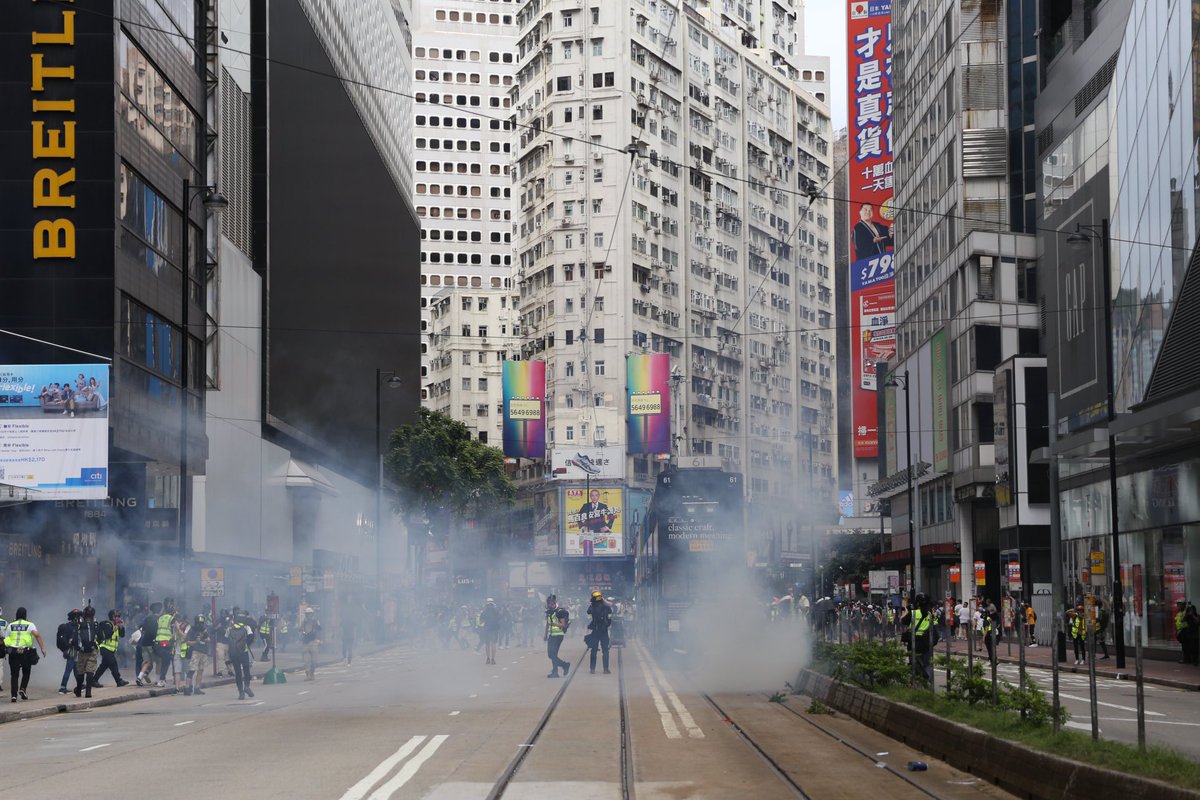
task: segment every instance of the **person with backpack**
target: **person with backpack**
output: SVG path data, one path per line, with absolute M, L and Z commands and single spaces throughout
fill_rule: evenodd
M 605 600 L 600 591 L 594 591 L 591 596 L 591 603 L 587 612 L 591 620 L 588 625 L 589 633 L 585 640 L 588 644 L 590 651 L 590 673 L 595 675 L 597 658 L 597 651 L 602 648 L 603 652 L 603 674 L 610 674 L 610 641 L 609 632 L 612 622 L 612 609 Z
M 225 633 L 228 649 L 228 655 L 232 668 L 239 694 L 239 700 L 255 697 L 250 685 L 251 678 L 250 663 L 253 629 L 253 620 L 247 615 L 239 612 L 232 617 Z
M 56 647 L 62 654 L 66 662 L 60 683 L 59 694 L 67 694 L 69 690 L 66 685 L 75 671 L 77 656 L 77 651 L 75 647 L 78 626 L 82 618 L 82 610 L 74 609 L 69 612 L 67 621 L 59 625 L 56 632 Z
M 938 639 L 938 628 L 935 624 L 928 596 L 922 593 L 916 596 L 916 606 L 911 613 L 911 637 L 915 655 L 914 662 L 914 673 L 923 679 L 931 686 L 933 685 L 932 655 Z
M 159 688 L 165 688 L 166 684 L 165 678 L 173 663 L 175 635 L 175 607 L 174 602 L 170 597 L 163 601 L 162 612 L 156 620 L 154 639 L 154 659 L 157 663 L 158 678 L 155 685 Z
M 479 615 L 480 640 L 485 646 L 485 664 L 494 665 L 500 626 L 500 613 L 493 598 L 487 598 L 486 603 Z
M 136 643 L 139 647 L 140 662 L 136 682 L 137 686 L 147 686 L 152 682 L 151 677 L 155 661 L 155 648 L 154 644 L 157 627 L 158 619 L 162 611 L 162 603 L 153 603 L 139 626 Z
M 187 634 L 187 642 L 191 663 L 191 670 L 187 687 L 183 693 L 193 695 L 205 695 L 202 689 L 204 673 L 209 664 L 209 659 L 212 642 L 212 638 L 207 619 L 204 615 L 197 615 Z
M 120 639 L 125 636 L 125 626 L 120 612 L 116 610 L 109 610 L 107 619 L 99 624 L 98 642 L 100 665 L 94 676 L 93 683 L 93 688 L 102 688 L 100 681 L 101 677 L 106 670 L 110 671 L 118 687 L 122 687 L 130 683 L 121 678 L 117 659 L 117 654 Z
M 76 684 L 74 690 L 75 697 L 79 697 L 86 691 L 85 697 L 91 698 L 95 673 L 98 667 L 99 628 L 95 621 L 95 609 L 89 605 L 83 610 L 81 618 L 75 629 L 74 648 L 76 652 L 75 663 Z

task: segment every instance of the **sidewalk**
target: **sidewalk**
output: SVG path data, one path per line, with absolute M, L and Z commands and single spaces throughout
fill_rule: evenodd
M 10 676 L 5 662 L 4 669 L 4 690 L 0 699 L 0 724 L 63 713 L 74 712 L 177 693 L 172 685 L 165 688 L 137 687 L 132 680 L 126 687 L 117 688 L 111 675 L 106 674 L 102 680 L 106 687 L 93 689 L 92 698 L 76 698 L 73 693 L 63 695 L 54 690 L 39 689 L 26 701 L 10 702 Z M 302 652 L 298 651 L 277 654 L 276 666 L 288 675 L 304 672 Z M 365 656 L 398 646 L 399 642 L 356 648 L 355 656 Z M 204 682 L 204 690 L 234 685 L 233 677 L 212 678 L 207 675 Z M 260 683 L 263 676 L 270 668 L 271 661 L 263 662 L 255 660 L 251 665 L 253 680 Z M 318 668 L 340 663 L 343 659 L 322 653 Z M 43 697 L 49 690 L 54 692 Z M 269 686 L 264 691 L 271 691 Z
M 1143 678 L 1145 683 L 1192 691 L 1200 691 L 1200 668 L 1171 661 L 1143 659 Z M 1132 647 L 1126 647 L 1126 669 L 1120 670 L 1116 669 L 1115 648 L 1109 647 L 1111 658 L 1104 659 L 1098 649 L 1096 665 L 1096 676 L 1102 678 L 1136 681 L 1136 665 Z M 1028 667 L 1050 671 L 1052 667 L 1051 659 L 1055 648 L 1039 644 L 1035 647 L 1026 647 L 1025 658 Z M 1004 638 L 997 647 L 997 659 L 998 663 L 1019 664 L 1019 651 L 1016 641 Z M 1088 675 L 1088 665 L 1073 665 L 1072 648 L 1068 642 L 1067 661 L 1058 663 L 1060 672 Z M 954 639 L 951 644 L 951 650 L 957 656 L 966 657 L 968 642 Z M 980 644 L 975 657 L 986 659 L 986 651 Z M 945 654 L 945 643 L 941 642 L 937 648 L 938 654 Z

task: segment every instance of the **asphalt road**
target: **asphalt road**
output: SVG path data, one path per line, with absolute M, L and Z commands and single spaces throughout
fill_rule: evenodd
M 484 798 L 525 743 L 563 682 L 546 678 L 547 661 L 540 648 L 501 650 L 493 667 L 472 651 L 426 651 L 398 647 L 320 670 L 312 683 L 293 675 L 285 685 L 255 687 L 256 697 L 239 703 L 232 687 L 213 688 L 203 697 L 167 696 L 0 725 L 5 794 L 25 798 L 61 798 L 140 786 L 178 800 L 222 798 L 363 800 Z M 623 675 L 627 691 L 627 739 L 638 798 L 784 798 L 797 796 L 737 734 L 731 719 L 815 798 L 1008 797 L 1000 791 L 905 748 L 848 719 L 821 717 L 806 723 L 802 704 L 792 709 L 768 701 L 763 693 L 713 693 L 723 711 L 719 715 L 684 675 L 660 668 L 640 647 L 622 651 Z M 578 800 L 620 798 L 621 710 L 615 649 L 612 675 L 577 674 L 503 797 Z M 929 771 L 909 774 L 903 766 L 909 760 L 929 761 Z M 582 647 L 572 640 L 563 654 L 577 664 Z

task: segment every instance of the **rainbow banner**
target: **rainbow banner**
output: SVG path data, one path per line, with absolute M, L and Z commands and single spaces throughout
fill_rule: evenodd
M 629 454 L 669 454 L 671 450 L 669 378 L 670 374 L 669 355 L 663 353 L 627 356 L 627 449 Z
M 544 361 L 504 361 L 503 366 L 503 451 L 505 456 L 538 459 L 545 458 L 545 404 L 546 386 Z

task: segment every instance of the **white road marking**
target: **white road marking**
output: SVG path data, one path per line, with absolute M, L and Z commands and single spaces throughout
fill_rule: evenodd
M 1138 708 L 1115 704 L 1097 700 L 1097 705 L 1109 707 L 1121 710 L 1136 712 Z M 1081 697 L 1060 693 L 1060 697 L 1086 703 L 1090 702 L 1089 698 Z M 1146 710 L 1145 713 L 1148 716 L 1167 716 L 1163 713 Z
M 259 701 L 257 702 L 252 704 L 252 707 L 254 707 L 262 705 L 266 702 L 264 701 Z
M 300 693 L 297 694 L 301 696 L 307 694 L 312 690 L 306 690 L 298 692 Z
M 640 649 L 634 649 L 635 654 L 642 665 L 645 679 L 665 733 L 667 739 L 681 739 L 682 736 L 650 672 L 644 660 Z
M 449 713 L 449 716 L 455 716 L 460 714 L 461 713 L 458 709 Z
M 1091 729 L 1090 723 L 1083 723 L 1072 721 L 1065 722 L 1065 727 L 1086 731 L 1090 731 Z M 1102 729 L 1100 731 L 1102 734 Z
M 478 697 L 478 695 L 476 694 L 471 694 L 470 693 L 469 698 L 473 699 Z
M 653 661 L 649 660 L 650 666 L 654 673 L 656 679 L 665 690 L 667 696 L 691 738 L 705 738 L 703 731 L 697 726 L 694 720 L 665 677 Z
M 1200 727 L 1200 723 L 1187 722 L 1163 720 L 1146 720 L 1147 723 L 1161 724 L 1181 726 Z M 1137 718 L 1100 718 L 1105 721 L 1124 722 L 1136 722 Z
M 344 793 L 340 800 L 362 800 L 370 789 L 380 780 L 390 773 L 395 766 L 410 755 L 427 737 L 418 735 L 412 737 L 393 754 L 376 766 L 370 773 Z
M 111 743 L 105 743 L 83 748 L 78 752 L 87 752 L 96 750 L 110 746 Z
M 174 726 L 177 727 L 183 726 L 194 723 L 194 720 L 187 720 L 189 721 L 184 721 L 179 723 L 175 723 Z
M 394 777 L 370 795 L 369 800 L 388 800 L 413 777 L 420 768 L 436 751 L 448 737 L 447 735 L 435 735 L 422 749 L 418 754 L 404 764 Z

